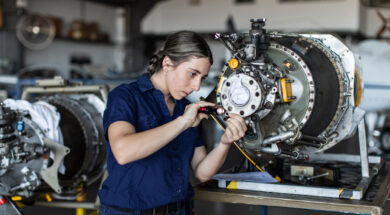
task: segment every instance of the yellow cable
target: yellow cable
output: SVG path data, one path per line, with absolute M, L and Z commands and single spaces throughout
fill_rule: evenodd
M 265 171 L 257 165 L 241 148 L 236 142 L 233 142 L 234 144 L 243 155 L 260 171 L 263 172 Z M 210 115 L 214 120 L 223 130 L 224 132 L 225 130 L 224 126 L 219 122 L 219 120 L 212 114 L 210 114 Z

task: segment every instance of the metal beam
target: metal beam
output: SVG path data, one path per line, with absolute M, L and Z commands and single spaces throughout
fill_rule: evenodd
M 146 65 L 147 61 L 145 59 L 144 48 L 145 46 L 143 36 L 141 32 L 141 24 L 142 20 L 145 16 L 156 4 L 163 0 L 150 0 L 146 1 L 134 1 L 128 4 L 127 4 L 126 8 L 128 16 L 127 19 L 128 26 L 128 30 L 127 34 L 128 42 L 126 46 L 125 71 L 127 73 L 140 73 L 142 68 Z

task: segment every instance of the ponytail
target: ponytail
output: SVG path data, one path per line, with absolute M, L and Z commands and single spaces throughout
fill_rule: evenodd
M 157 51 L 156 51 L 152 57 L 149 62 L 149 64 L 147 68 L 147 73 L 149 76 L 150 78 L 156 71 L 160 71 L 162 67 L 162 62 L 165 55 L 164 54 L 163 48 L 162 48 Z

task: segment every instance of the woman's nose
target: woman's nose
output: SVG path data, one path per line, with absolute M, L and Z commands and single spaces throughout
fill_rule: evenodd
M 193 81 L 192 85 L 192 89 L 195 91 L 199 91 L 200 89 L 201 79 L 197 80 L 199 79 L 197 79 Z

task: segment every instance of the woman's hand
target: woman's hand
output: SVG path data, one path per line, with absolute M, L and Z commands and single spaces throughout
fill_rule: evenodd
M 227 122 L 227 126 L 224 133 L 221 138 L 221 143 L 226 144 L 231 144 L 231 143 L 240 139 L 245 136 L 245 133 L 247 129 L 245 122 L 243 118 L 236 114 L 230 113 Z
M 201 120 L 205 118 L 208 119 L 208 115 L 204 113 L 200 113 L 199 114 L 198 109 L 202 107 L 215 106 L 215 104 L 209 102 L 201 101 L 199 102 L 198 102 L 187 105 L 184 113 L 182 116 L 183 119 L 185 124 L 185 128 L 194 127 L 198 126 Z

